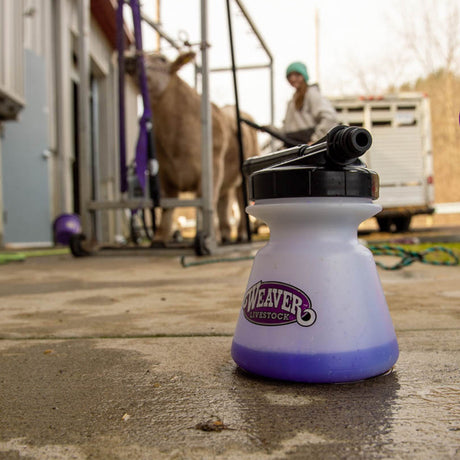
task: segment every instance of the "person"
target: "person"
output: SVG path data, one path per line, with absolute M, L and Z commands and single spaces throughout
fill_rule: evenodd
M 281 130 L 282 134 L 295 145 L 300 143 L 305 144 L 312 144 L 324 137 L 331 128 L 339 124 L 337 114 L 334 108 L 329 100 L 321 95 L 319 88 L 317 84 L 309 84 L 309 77 L 307 68 L 305 64 L 301 62 L 293 62 L 286 68 L 286 78 L 290 85 L 296 90 L 292 98 L 287 105 L 283 126 Z

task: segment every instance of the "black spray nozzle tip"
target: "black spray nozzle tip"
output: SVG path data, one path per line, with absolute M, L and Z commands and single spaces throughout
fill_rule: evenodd
M 372 138 L 370 132 L 363 128 L 355 127 L 338 126 L 328 132 L 327 137 L 327 155 L 329 160 L 338 165 L 345 165 L 353 162 L 367 151 L 372 146 Z

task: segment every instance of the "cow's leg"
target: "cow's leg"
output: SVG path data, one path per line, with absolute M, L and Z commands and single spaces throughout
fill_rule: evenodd
M 172 235 L 173 219 L 174 208 L 163 208 L 162 211 L 160 224 L 157 232 L 154 238 L 153 243 L 161 243 L 164 245 L 172 239 Z
M 217 212 L 219 221 L 219 225 L 221 240 L 223 244 L 228 244 L 231 240 L 231 228 L 230 221 L 231 205 L 230 207 L 231 199 L 231 194 L 229 190 L 220 195 L 217 206 Z
M 163 246 L 172 239 L 173 229 L 173 220 L 174 208 L 162 208 L 160 224 L 154 237 L 153 242 L 154 246 L 162 245 Z M 170 184 L 163 178 L 162 181 L 162 196 L 169 198 L 178 198 L 179 194 L 178 190 Z
M 221 232 L 220 223 L 220 213 L 219 209 L 220 203 L 220 198 L 219 191 L 215 189 L 215 186 L 213 186 L 213 192 L 212 209 L 214 210 L 213 215 L 213 229 L 216 241 L 220 241 L 221 237 L 220 230 Z M 201 181 L 199 182 L 197 193 L 197 197 L 202 197 Z M 203 215 L 200 221 L 203 222 Z M 198 232 L 198 226 L 197 229 Z
M 212 177 L 213 181 L 212 186 L 212 209 L 214 210 L 213 225 L 216 241 L 220 241 L 220 226 L 219 222 L 220 214 L 219 212 L 221 189 L 223 178 L 223 154 L 224 154 L 222 142 L 218 142 L 214 137 L 213 142 L 213 155 L 212 160 L 213 172 Z M 200 176 L 197 186 L 197 196 L 202 197 L 202 184 Z

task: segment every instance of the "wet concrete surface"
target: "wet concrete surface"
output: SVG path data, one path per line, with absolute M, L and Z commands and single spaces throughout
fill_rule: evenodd
M 115 254 L 74 260 L 71 256 L 43 257 L 0 266 L 0 459 L 214 459 L 356 459 L 460 459 L 460 268 L 431 266 L 417 263 L 393 273 L 378 269 L 399 341 L 400 357 L 392 373 L 358 383 L 338 385 L 309 385 L 266 380 L 243 373 L 233 362 L 230 355 L 231 340 L 251 265 L 250 260 L 182 268 L 178 256 L 141 254 L 137 256 Z

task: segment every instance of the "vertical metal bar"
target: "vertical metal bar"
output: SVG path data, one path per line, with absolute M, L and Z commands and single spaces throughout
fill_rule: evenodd
M 90 33 L 89 24 L 89 0 L 80 0 L 78 11 L 78 27 L 79 31 L 78 44 L 79 88 L 78 121 L 79 130 L 78 134 L 79 140 L 79 192 L 81 221 L 82 229 L 88 240 L 92 240 L 91 218 L 88 206 L 92 194 L 91 187 L 91 169 L 90 154 L 91 150 L 90 113 L 90 94 L 89 87 L 90 71 L 89 48 Z
M 241 125 L 237 80 L 235 60 L 234 49 L 232 25 L 230 2 L 230 0 L 226 0 L 230 47 L 233 81 L 235 105 L 236 111 L 237 133 L 238 144 L 239 150 L 240 170 L 242 178 L 242 182 L 244 202 L 245 209 L 248 205 L 246 181 L 243 171 L 244 154 L 243 145 Z M 250 227 L 249 217 L 246 212 L 244 214 L 246 225 L 246 229 L 249 242 L 252 238 Z
M 158 24 L 161 24 L 161 0 L 156 0 L 155 17 L 156 15 L 155 19 Z M 160 53 L 161 47 L 161 36 L 159 32 L 157 32 L 156 43 L 156 51 Z
M 320 82 L 320 41 L 319 43 L 320 38 L 319 27 L 320 27 L 319 22 L 319 12 L 317 6 L 315 9 L 315 58 L 316 76 L 316 80 L 319 84 Z
M 54 0 L 52 8 L 53 15 L 52 19 L 53 27 L 53 41 L 55 45 L 54 67 L 53 72 L 55 76 L 55 90 L 56 94 L 55 98 L 56 120 L 56 139 L 58 156 L 57 157 L 58 181 L 58 190 L 61 190 L 58 194 L 58 214 L 66 211 L 66 202 L 65 198 L 67 194 L 68 187 L 66 187 L 65 161 L 64 154 L 66 150 L 64 146 L 64 125 L 63 104 L 56 101 L 64 101 L 63 74 L 57 70 L 64 67 L 60 65 L 62 61 L 62 40 L 57 39 L 60 35 L 62 25 L 63 11 L 62 13 L 63 5 L 61 2 Z
M 201 0 L 201 53 L 202 75 L 202 88 L 201 111 L 202 133 L 202 200 L 203 232 L 208 238 L 207 244 L 208 248 L 212 250 L 215 245 L 215 234 L 213 222 L 214 211 L 213 206 L 213 171 L 212 138 L 212 129 L 211 106 L 209 96 L 209 76 L 208 53 L 208 19 L 207 0 Z
M 61 213 L 70 212 L 72 208 L 72 180 L 70 164 L 71 160 L 72 144 L 72 136 L 70 130 L 71 123 L 67 121 L 72 110 L 71 103 L 71 84 L 70 71 L 68 63 L 70 46 L 69 42 L 68 27 L 67 21 L 69 4 L 58 0 L 54 0 L 53 4 L 51 7 L 53 15 L 52 21 L 53 25 L 53 39 L 55 47 L 55 57 L 53 65 L 53 70 L 55 81 L 55 86 L 56 96 L 54 101 L 56 113 L 57 159 L 58 181 L 58 203 L 57 214 Z
M 275 115 L 274 94 L 274 75 L 273 62 L 271 59 L 270 64 L 270 75 L 269 79 L 270 83 L 270 123 L 273 127 L 275 123 L 274 119 Z M 272 148 L 274 145 L 274 141 L 273 137 L 271 141 L 272 143 Z
M 100 130 L 99 119 L 99 86 L 96 78 L 91 78 L 90 85 L 91 83 L 91 108 L 91 165 L 92 173 L 91 177 L 92 181 L 92 193 L 91 200 L 100 201 L 100 185 L 101 181 L 100 172 L 100 153 L 99 149 L 100 141 L 99 134 Z M 101 213 L 94 210 L 92 219 L 94 231 L 97 241 L 102 241 Z
M 125 60 L 124 58 L 125 42 L 124 32 L 123 9 L 124 0 L 118 0 L 118 4 L 116 16 L 117 28 L 117 39 L 118 61 L 118 84 L 119 114 L 118 112 L 119 121 L 118 125 L 119 131 L 119 151 L 120 173 L 120 189 L 121 193 L 126 193 L 128 189 L 126 153 L 125 100 Z

